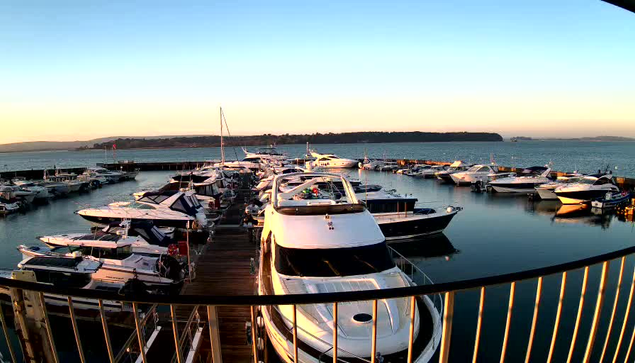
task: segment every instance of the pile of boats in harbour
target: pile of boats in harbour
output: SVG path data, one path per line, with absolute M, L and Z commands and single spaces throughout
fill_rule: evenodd
M 414 177 L 429 178 L 435 178 L 442 182 L 455 184 L 458 186 L 469 185 L 476 191 L 485 191 L 489 190 L 499 193 L 505 193 L 528 194 L 544 200 L 558 200 L 564 205 L 590 204 L 595 208 L 605 209 L 617 207 L 630 201 L 631 196 L 629 192 L 620 190 L 610 172 L 591 174 L 572 173 L 560 175 L 556 179 L 552 179 L 552 169 L 548 166 L 534 166 L 523 169 L 520 173 L 508 172 L 501 172 L 495 164 L 486 164 L 468 165 L 458 160 L 448 166 L 438 165 L 414 165 L 407 168 L 395 169 L 392 163 L 388 163 L 388 169 L 384 165 L 382 161 L 360 163 L 362 168 L 375 170 L 392 170 L 396 173 Z
M 7 181 L 0 180 L 0 217 L 26 209 L 33 204 L 46 204 L 52 199 L 66 197 L 73 193 L 87 192 L 107 184 L 112 184 L 129 180 L 134 180 L 138 174 L 138 171 L 125 172 L 121 171 L 113 171 L 99 167 L 89 167 L 82 174 L 68 173 L 57 170 L 51 175 L 44 171 L 43 180 L 28 180 L 23 177 L 16 177 Z
M 160 189 L 140 191 L 134 195 L 135 200 L 110 203 L 102 207 L 81 209 L 75 213 L 92 224 L 92 228 L 86 233 L 69 233 L 37 237 L 44 245 L 29 246 L 21 245 L 17 247 L 23 256 L 16 269 L 0 271 L 0 277 L 26 279 L 64 288 L 92 289 L 139 295 L 154 293 L 163 294 L 178 293 L 185 278 L 192 276 L 194 271 L 189 259 L 190 247 L 206 243 L 211 237 L 216 224 L 233 200 L 236 171 L 211 166 L 194 171 L 176 175 Z M 45 293 L 46 304 L 67 305 L 66 296 Z M 98 308 L 98 301 L 89 299 L 80 299 L 75 302 L 76 308 L 89 309 Z M 120 311 L 130 308 L 117 301 L 104 302 L 107 310 Z

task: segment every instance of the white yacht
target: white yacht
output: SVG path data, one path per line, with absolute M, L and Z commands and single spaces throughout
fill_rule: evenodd
M 0 197 L 0 216 L 5 216 L 19 211 L 20 207 L 18 203 L 13 201 L 8 200 Z
M 152 221 L 157 227 L 172 227 L 185 229 L 189 226 L 194 229 L 199 229 L 207 227 L 207 220 L 203 208 L 191 192 L 172 192 L 168 191 L 156 193 L 147 192 L 136 202 L 116 202 L 103 207 L 82 209 L 76 213 L 96 226 L 105 226 L 112 223 L 127 220 L 145 220 Z
M 295 176 L 291 174 L 276 177 L 272 191 L 272 201 L 266 208 L 262 239 L 258 288 L 261 295 L 299 294 L 353 291 L 396 288 L 410 286 L 414 283 L 396 266 L 382 233 L 372 216 L 358 201 L 349 182 L 339 174 L 312 173 L 306 182 L 286 192 L 279 192 L 285 178 Z M 428 362 L 439 344 L 441 331 L 440 314 L 428 296 L 416 299 L 416 306 L 411 306 L 409 297 L 378 301 L 376 352 L 382 361 L 405 361 L 408 349 L 411 307 L 415 309 L 414 343 L 413 362 Z M 332 304 L 297 305 L 297 343 L 300 362 L 318 362 L 332 359 L 333 323 Z M 344 361 L 368 361 L 371 351 L 372 301 L 339 303 L 337 320 L 338 358 Z M 292 330 L 293 306 L 262 306 L 261 310 L 266 331 L 277 354 L 285 362 L 292 362 L 294 355 Z M 332 189 L 321 189 L 318 183 L 337 181 L 344 186 L 345 196 L 332 193 Z
M 99 269 L 92 273 L 91 280 L 111 284 L 123 284 L 132 279 L 145 283 L 151 290 L 156 288 L 174 292 L 183 281 L 185 276 L 186 266 L 182 266 L 177 260 L 166 254 L 158 256 L 146 256 L 132 253 L 132 243 L 128 242 L 118 243 L 114 249 L 97 241 L 80 246 L 47 247 L 19 245 L 17 248 L 25 258 L 36 257 L 53 257 L 82 258 L 99 262 L 101 265 Z
M 117 248 L 121 244 L 130 245 L 133 253 L 141 255 L 145 255 L 156 256 L 168 253 L 168 247 L 172 244 L 177 244 L 174 240 L 152 223 L 147 221 L 129 221 L 127 220 L 120 223 L 114 223 L 101 229 L 97 229 L 91 233 L 70 233 L 54 235 L 47 235 L 38 237 L 40 241 L 52 248 L 61 247 L 77 248 L 87 246 L 93 246 L 110 249 Z
M 349 159 L 345 158 L 341 158 L 334 154 L 321 154 L 311 150 L 311 156 L 315 158 L 312 162 L 313 167 L 332 168 L 353 168 L 358 166 L 358 160 Z
M 12 181 L 13 184 L 18 187 L 22 190 L 29 191 L 35 193 L 34 201 L 47 201 L 53 196 L 49 192 L 48 188 L 37 184 L 35 181 L 27 180 L 23 177 L 13 178 Z
M 584 175 L 573 172 L 573 174 L 562 175 L 557 177 L 555 181 L 550 181 L 546 183 L 536 186 L 535 189 L 541 200 L 559 200 L 555 193 L 555 189 L 566 184 L 574 183 L 578 181 Z
M 116 171 L 109 170 L 102 167 L 89 167 L 86 171 L 87 174 L 96 177 L 102 177 L 106 179 L 107 183 L 118 183 L 124 177 L 123 173 Z
M 30 204 L 34 201 L 37 194 L 36 192 L 25 189 L 21 189 L 20 187 L 13 185 L 0 184 L 0 198 L 3 198 L 7 200 L 12 200 L 16 199 L 23 203 Z
M 593 200 L 604 197 L 607 193 L 620 191 L 618 186 L 615 185 L 611 175 L 604 175 L 599 177 L 593 176 L 586 176 L 580 179 L 575 183 L 566 184 L 555 189 L 554 192 L 562 204 L 579 204 L 591 202 Z
M 449 183 L 453 182 L 451 175 L 455 173 L 460 172 L 466 171 L 470 166 L 459 160 L 457 160 L 450 165 L 447 169 L 436 172 L 435 175 L 437 178 L 443 182 Z
M 490 181 L 490 185 L 497 193 L 535 193 L 537 186 L 547 183 L 551 181 L 549 178 L 551 171 L 551 167 L 545 167 L 536 166 L 523 169 L 520 175 L 505 177 Z
M 467 170 L 462 172 L 457 172 L 450 175 L 453 181 L 458 185 L 467 185 L 478 182 L 485 183 L 489 182 L 492 177 L 498 174 L 498 168 L 494 165 L 485 165 L 479 164 L 471 167 Z

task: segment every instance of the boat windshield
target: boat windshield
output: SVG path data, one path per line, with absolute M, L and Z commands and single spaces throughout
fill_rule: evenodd
M 280 274 L 307 277 L 327 277 L 360 275 L 380 272 L 394 267 L 395 263 L 390 257 L 386 243 L 382 242 L 377 244 L 358 247 L 326 249 L 301 249 L 276 246 L 275 267 Z

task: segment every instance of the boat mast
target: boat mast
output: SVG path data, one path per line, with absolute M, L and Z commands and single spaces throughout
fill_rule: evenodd
M 222 107 L 220 107 L 220 126 L 221 148 L 221 165 L 224 166 L 225 160 L 224 146 L 223 131 L 223 116 Z

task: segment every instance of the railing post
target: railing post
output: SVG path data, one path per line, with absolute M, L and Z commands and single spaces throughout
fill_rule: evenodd
M 581 290 L 579 304 L 574 329 L 572 334 L 570 346 L 567 359 L 567 363 L 571 362 L 572 356 L 574 351 L 575 345 L 577 338 L 582 313 L 584 304 L 584 300 L 588 281 L 589 267 L 588 265 L 584 270 L 584 275 Z
M 609 271 L 610 261 L 605 261 L 602 265 L 602 272 L 601 276 L 600 283 L 593 320 L 585 353 L 583 360 L 583 362 L 587 363 L 590 361 L 592 350 L 595 340 L 599 323 L 601 311 L 603 306 L 605 289 L 606 287 L 608 271 Z
M 108 327 L 103 305 L 103 302 L 100 298 L 98 302 L 99 304 L 100 318 L 105 339 L 107 350 L 108 355 L 110 363 L 114 363 L 115 361 L 114 355 L 113 353 L 112 344 L 110 339 Z
M 5 318 L 2 306 L 0 306 L 0 322 L 2 326 L 4 336 L 8 347 L 12 362 L 17 363 L 17 361 L 10 338 L 8 334 L 8 329 Z
M 42 317 L 44 322 L 48 340 L 50 347 L 53 360 L 55 363 L 59 363 L 59 359 L 54 341 L 51 329 L 51 327 L 45 302 L 44 294 L 40 291 L 39 296 L 42 312 Z
M 448 363 L 452 326 L 453 314 L 455 291 L 450 291 L 445 293 L 443 324 L 442 336 L 440 349 L 439 356 L 439 363 Z
M 599 361 L 600 363 L 603 361 L 609 341 L 614 321 L 615 315 L 620 294 L 620 291 L 622 284 L 626 256 L 623 256 L 621 259 L 620 269 L 619 274 L 614 301 L 607 331 L 601 354 Z
M 613 356 L 612 363 L 616 363 L 617 359 L 627 324 L 630 312 L 631 305 L 635 288 L 635 269 L 634 269 L 628 298 L 625 311 L 622 325 L 619 336 L 618 341 L 614 350 L 614 354 Z M 635 329 L 634 329 L 626 355 L 627 360 L 632 346 L 633 339 L 635 338 Z
M 378 300 L 373 300 L 373 316 L 371 344 L 371 363 L 375 363 L 376 361 L 376 353 L 377 345 L 376 347 L 377 334 L 377 330 L 378 308 Z
M 333 306 L 333 363 L 337 363 L 338 357 L 338 303 L 334 301 Z
M 254 363 L 258 363 L 257 340 L 256 342 L 257 337 L 256 332 L 257 327 L 256 324 L 256 314 L 255 310 L 256 308 L 255 306 L 251 306 L 251 327 L 252 347 L 253 361 Z
M 173 333 L 176 352 L 177 360 L 178 363 L 182 363 L 183 359 L 181 349 L 179 345 L 179 340 L 178 323 L 177 318 L 173 304 L 170 304 L 170 310 L 172 321 Z
M 480 336 L 482 324 L 482 320 L 484 308 L 485 291 L 485 287 L 481 287 L 480 292 L 479 307 L 476 330 L 475 334 L 475 338 L 473 354 L 473 360 L 472 358 L 473 363 L 476 363 L 478 354 L 480 340 Z
M 293 308 L 292 320 L 293 330 L 293 349 L 294 363 L 298 363 L 298 356 L 297 335 L 297 307 L 294 303 Z
M 500 359 L 500 363 L 504 363 L 506 352 L 509 334 L 511 322 L 512 313 L 513 309 L 515 294 L 515 290 L 516 282 L 512 282 L 510 285 L 509 299 L 507 316 L 506 320 L 506 324 L 501 354 Z
M 72 327 L 74 332 L 76 343 L 80 360 L 83 363 L 85 362 L 85 358 L 78 329 L 77 322 L 75 316 L 73 304 L 71 296 L 67 296 L 67 301 L 69 309 L 70 317 L 72 323 Z
M 217 311 L 216 306 L 207 305 L 207 310 L 209 330 L 211 349 L 213 363 L 222 363 L 222 355 L 220 338 L 219 329 L 219 325 Z
M 410 315 L 409 341 L 408 346 L 408 350 L 407 363 L 412 363 L 413 348 L 414 338 L 415 324 L 415 320 L 417 308 L 416 296 L 412 295 L 410 303 L 411 308 Z
M 560 290 L 559 298 L 554 326 L 548 355 L 547 359 L 547 363 L 551 362 L 553 355 L 554 350 L 557 337 L 560 320 L 562 311 L 562 307 L 565 293 L 567 277 L 567 273 L 566 271 L 562 273 L 561 287 Z
M 133 302 L 132 304 L 135 323 L 136 332 L 139 346 L 140 346 L 140 353 L 142 360 L 143 363 L 147 363 L 146 359 L 145 344 L 139 320 L 137 303 Z
M 539 311 L 539 307 L 541 299 L 542 286 L 543 282 L 543 278 L 542 276 L 538 278 L 536 293 L 534 310 L 531 327 L 527 349 L 525 363 L 529 363 L 534 339 L 537 322 L 538 315 Z

